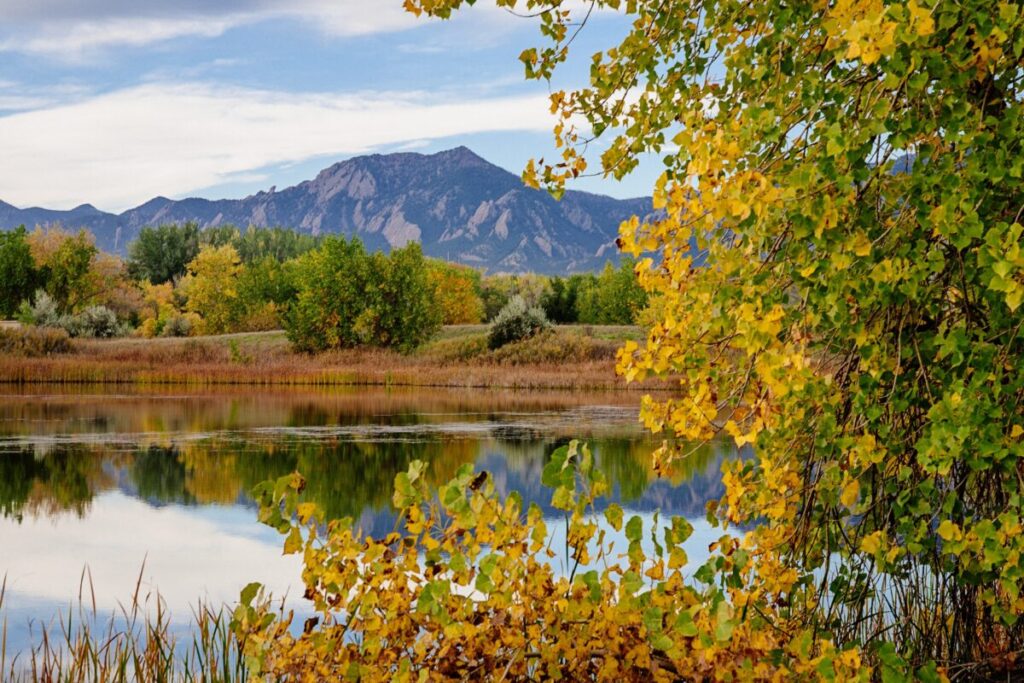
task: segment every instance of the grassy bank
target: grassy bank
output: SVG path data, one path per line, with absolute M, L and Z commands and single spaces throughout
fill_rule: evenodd
M 638 328 L 622 326 L 566 326 L 492 351 L 487 348 L 485 325 L 447 326 L 435 339 L 410 355 L 379 349 L 340 350 L 311 355 L 294 352 L 283 332 L 274 332 L 183 338 L 153 339 L 73 340 L 68 349 L 47 353 L 7 353 L 0 355 L 0 383 L 99 383 L 207 385 L 218 384 L 277 385 L 364 385 L 594 389 L 626 388 L 624 382 L 614 374 L 615 351 L 625 340 L 639 337 Z

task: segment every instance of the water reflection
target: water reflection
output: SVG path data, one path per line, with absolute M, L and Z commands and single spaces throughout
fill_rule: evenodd
M 501 426 L 470 437 L 464 434 L 408 431 L 398 438 L 283 433 L 182 438 L 180 443 L 141 445 L 130 451 L 122 441 L 111 447 L 96 443 L 41 443 L 12 446 L 0 442 L 0 515 L 20 522 L 26 515 L 56 518 L 63 514 L 86 517 L 92 501 L 105 492 L 117 491 L 153 506 L 253 505 L 248 493 L 256 484 L 298 470 L 308 479 L 304 498 L 317 503 L 330 518 L 351 517 L 362 520 L 366 531 L 376 534 L 390 529 L 393 477 L 416 459 L 429 462 L 429 480 L 436 485 L 447 481 L 467 462 L 491 473 L 500 492 L 519 491 L 526 500 L 546 506 L 550 493 L 540 485 L 540 474 L 552 452 L 569 441 L 568 436 L 511 437 Z M 707 500 L 721 496 L 719 473 L 721 454 L 709 447 L 694 452 L 667 480 L 655 478 L 648 464 L 651 446 L 640 434 L 633 437 L 590 437 L 589 442 L 614 491 L 609 499 L 641 511 L 660 509 L 667 513 L 701 517 Z
M 697 450 L 667 479 L 656 479 L 648 463 L 653 445 L 637 424 L 637 396 L 625 393 L 597 395 L 363 389 L 346 391 L 249 393 L 230 391 L 181 396 L 176 393 L 20 395 L 0 396 L 0 574 L 8 576 L 7 615 L 16 648 L 29 618 L 47 618 L 76 599 L 83 565 L 90 566 L 101 608 L 113 608 L 130 594 L 144 560 L 144 586 L 161 592 L 173 612 L 187 617 L 197 598 L 230 601 L 247 581 L 261 580 L 280 593 L 299 584 L 296 558 L 280 556 L 280 537 L 257 524 L 249 491 L 259 482 L 298 470 L 307 478 L 306 498 L 319 504 L 331 517 L 353 517 L 369 533 L 382 536 L 395 526 L 391 500 L 393 477 L 416 459 L 427 461 L 433 483 L 446 482 L 466 462 L 491 473 L 500 493 L 516 490 L 554 516 L 549 491 L 540 486 L 541 472 L 552 452 L 572 438 L 587 438 L 613 489 L 609 499 L 646 516 L 654 510 L 700 520 L 708 500 L 721 497 L 720 466 L 723 453 L 712 447 Z

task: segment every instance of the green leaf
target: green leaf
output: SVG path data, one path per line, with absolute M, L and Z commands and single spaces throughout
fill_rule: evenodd
M 251 582 L 242 589 L 240 596 L 240 602 L 242 605 L 249 606 L 262 587 L 262 584 L 258 582 Z
M 604 514 L 605 518 L 611 527 L 616 531 L 621 531 L 623 520 L 623 510 L 618 504 L 612 503 L 605 509 Z
M 633 515 L 628 521 L 625 528 L 626 539 L 633 543 L 638 543 L 641 541 L 643 528 L 642 520 L 639 516 Z

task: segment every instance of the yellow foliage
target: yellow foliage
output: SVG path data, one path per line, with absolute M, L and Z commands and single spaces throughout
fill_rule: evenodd
M 237 282 L 242 267 L 237 251 L 230 245 L 215 247 L 207 245 L 202 248 L 197 256 L 188 266 L 189 279 L 182 286 L 187 296 L 186 310 L 199 316 L 199 331 L 203 334 L 220 334 L 230 331 L 240 312 L 238 299 Z

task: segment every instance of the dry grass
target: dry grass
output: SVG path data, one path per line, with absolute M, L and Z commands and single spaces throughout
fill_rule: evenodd
M 179 641 L 171 631 L 171 619 L 158 595 L 142 595 L 141 590 L 142 570 L 129 604 L 105 619 L 97 611 L 91 577 L 83 570 L 77 606 L 58 617 L 55 623 L 42 626 L 35 643 L 29 651 L 13 654 L 7 651 L 7 622 L 3 611 L 6 588 L 6 577 L 0 585 L 0 678 L 11 683 L 34 681 L 99 681 L 117 683 L 132 681 L 159 681 L 189 683 L 246 680 L 247 671 L 239 642 L 231 630 L 229 612 L 202 604 L 195 610 L 191 637 Z
M 71 352 L 32 358 L 0 354 L 0 383 L 98 383 L 211 385 L 216 384 L 276 385 L 358 385 L 596 389 L 621 389 L 627 387 L 614 371 L 614 354 L 622 339 L 638 335 L 636 328 L 566 326 L 551 333 L 493 351 L 487 351 L 485 326 L 454 326 L 446 328 L 437 339 L 410 356 L 382 349 L 352 349 L 309 355 L 293 352 L 282 332 L 268 332 L 176 339 L 74 340 Z
M 64 330 L 53 328 L 22 327 L 2 326 L 0 330 L 0 354 L 6 355 L 28 357 L 39 357 L 59 353 L 68 353 L 73 351 L 69 336 Z

